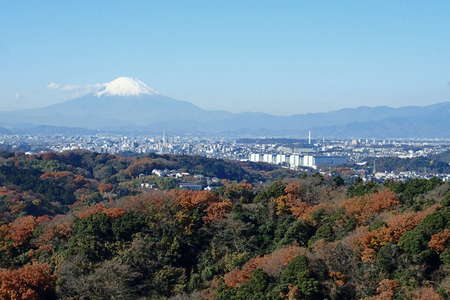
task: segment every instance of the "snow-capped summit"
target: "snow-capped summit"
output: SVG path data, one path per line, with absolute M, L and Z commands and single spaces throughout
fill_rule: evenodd
M 106 83 L 104 87 L 95 94 L 98 96 L 108 95 L 111 96 L 128 96 L 149 95 L 154 95 L 159 93 L 155 90 L 154 90 L 147 85 L 143 82 L 138 79 L 126 77 L 118 77 L 110 82 Z

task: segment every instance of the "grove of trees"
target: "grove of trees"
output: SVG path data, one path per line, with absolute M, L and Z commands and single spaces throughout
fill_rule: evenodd
M 272 170 L 227 161 L 171 156 L 124 157 L 80 151 L 26 156 L 19 153 L 2 153 L 0 159 L 0 299 L 220 299 L 270 300 L 281 299 L 361 299 L 367 300 L 426 299 L 450 299 L 450 185 L 436 179 L 378 184 L 358 182 L 349 186 L 332 177 L 286 173 L 283 179 L 274 180 Z M 130 188 L 135 177 L 142 173 L 151 173 L 152 168 L 174 168 L 217 176 L 225 183 L 219 188 L 211 191 L 192 191 L 173 188 L 145 191 Z

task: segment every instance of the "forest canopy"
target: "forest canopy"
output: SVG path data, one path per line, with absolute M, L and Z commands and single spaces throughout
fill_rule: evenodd
M 399 182 L 345 184 L 342 180 L 317 174 L 307 175 L 253 164 L 186 156 L 156 155 L 125 157 L 81 151 L 32 155 L 2 152 L 0 159 L 0 299 L 300 299 L 448 299 L 450 291 L 450 185 L 436 179 Z M 156 169 L 166 169 L 217 178 L 221 181 L 211 190 L 187 190 L 171 184 L 151 189 L 141 188 L 142 180 L 156 180 L 151 173 Z

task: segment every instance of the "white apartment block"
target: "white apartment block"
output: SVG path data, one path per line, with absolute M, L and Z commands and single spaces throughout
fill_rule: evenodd
M 314 156 L 310 155 L 306 155 L 302 156 L 298 154 L 292 154 L 288 156 L 284 154 L 279 154 L 275 155 L 271 154 L 259 154 L 251 153 L 249 160 L 253 162 L 263 162 L 273 164 L 278 164 L 289 163 L 290 168 L 307 167 L 312 168 L 316 168 Z
M 254 153 L 250 154 L 250 161 L 255 162 L 262 162 L 263 160 L 263 156 L 260 154 L 259 154 Z
M 275 163 L 278 164 L 282 164 L 286 162 L 286 155 L 282 154 L 277 154 L 275 158 Z
M 309 155 L 304 155 L 306 156 L 303 156 L 302 166 L 313 168 L 315 168 L 316 164 L 315 166 L 315 158 L 313 156 Z
M 301 164 L 301 157 L 299 155 L 295 154 L 289 156 L 289 164 L 291 168 L 296 168 L 300 166 Z
M 263 161 L 267 163 L 273 164 L 275 162 L 274 155 L 270 154 L 264 154 L 263 157 Z

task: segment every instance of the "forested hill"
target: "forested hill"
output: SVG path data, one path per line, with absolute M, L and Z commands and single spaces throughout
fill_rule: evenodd
M 394 157 L 372 158 L 367 160 L 370 165 L 376 164 L 376 170 L 380 172 L 393 172 L 412 171 L 421 172 L 438 173 L 445 174 L 450 173 L 450 163 L 444 159 L 448 159 L 448 152 L 437 156 L 427 157 L 403 158 Z
M 22 153 L 14 153 L 0 150 L 0 158 L 4 161 L 3 165 L 10 165 L 14 164 L 24 169 L 33 169 L 41 172 L 70 171 L 76 174 L 104 182 L 115 183 L 133 178 L 140 175 L 150 175 L 153 169 L 163 169 L 176 170 L 198 174 L 230 180 L 252 182 L 270 179 L 271 174 L 282 172 L 279 167 L 266 164 L 258 164 L 249 162 L 229 161 L 218 159 L 213 159 L 200 156 L 174 155 L 169 154 L 165 155 L 152 154 L 131 157 L 91 152 L 82 150 L 57 153 L 48 152 L 37 155 L 25 155 Z M 290 171 L 287 171 L 283 176 L 287 175 Z
M 408 182 L 362 183 L 346 186 L 341 179 L 299 174 L 268 166 L 184 156 L 154 155 L 131 158 L 80 151 L 60 153 L 47 153 L 31 156 L 15 153 L 2 152 L 0 160 L 0 299 L 216 299 L 220 300 L 231 299 L 365 299 L 448 299 L 450 290 L 450 185 L 437 180 L 414 180 Z M 220 179 L 212 191 L 194 191 L 181 189 L 168 178 L 152 175 L 152 170 L 165 168 L 191 174 L 188 180 Z M 156 188 L 141 188 L 150 182 Z

